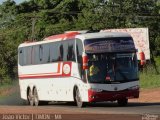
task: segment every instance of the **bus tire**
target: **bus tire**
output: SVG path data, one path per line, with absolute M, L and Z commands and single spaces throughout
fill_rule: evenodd
M 40 105 L 39 104 L 39 100 L 38 93 L 36 88 L 34 88 L 33 91 L 34 104 L 36 106 Z
M 36 106 L 43 105 L 47 105 L 48 103 L 48 101 L 40 101 L 38 96 L 38 92 L 36 88 L 35 87 L 33 92 L 34 102 L 35 107 Z
M 76 90 L 75 100 L 76 100 L 77 107 L 82 108 L 83 106 L 84 108 L 86 104 L 84 103 L 86 102 L 83 102 L 78 88 Z
M 121 99 L 117 100 L 119 106 L 127 106 L 128 102 L 128 99 L 126 97 L 125 99 Z
M 34 105 L 34 101 L 33 96 L 31 89 L 28 89 L 27 96 L 28 102 L 30 106 L 33 106 Z

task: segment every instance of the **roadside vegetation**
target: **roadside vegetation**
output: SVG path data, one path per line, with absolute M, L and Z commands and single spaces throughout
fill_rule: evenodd
M 140 76 L 140 87 L 143 89 L 160 88 L 160 75 L 153 74 L 149 74 L 141 73 Z
M 13 80 L 17 79 L 17 49 L 19 44 L 27 40 L 31 40 L 38 41 L 42 40 L 44 37 L 56 34 L 63 33 L 64 31 L 85 30 L 94 30 L 117 28 L 128 28 L 149 27 L 149 32 L 150 48 L 152 55 L 152 59 L 157 58 L 149 62 L 151 66 L 155 66 L 154 63 L 156 63 L 156 66 L 160 66 L 160 16 L 160 0 L 97 0 L 28 0 L 22 3 L 17 5 L 13 0 L 7 0 L 0 5 L 0 86 L 9 87 L 5 84 L 12 84 Z M 151 74 L 155 69 L 140 72 L 141 84 L 142 88 L 152 88 L 160 86 L 160 76 L 158 72 Z M 4 88 L 0 88 L 0 90 Z
M 157 58 L 156 56 L 153 60 L 152 58 L 153 62 L 149 61 L 151 62 L 145 66 L 143 70 L 144 71 L 140 71 L 140 85 L 142 89 L 158 88 L 160 88 L 160 57 L 158 56 Z
M 15 82 L 6 83 L 2 85 L 0 85 L 0 98 L 2 98 L 10 95 L 14 93 L 17 88 L 18 82 L 19 81 L 13 81 Z

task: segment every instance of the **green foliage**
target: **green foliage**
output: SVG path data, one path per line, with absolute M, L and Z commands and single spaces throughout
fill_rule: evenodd
M 141 73 L 140 76 L 140 85 L 142 89 L 155 88 L 156 88 L 160 87 L 160 75 L 150 74 Z
M 36 39 L 37 41 L 41 40 L 45 37 L 50 35 L 62 33 L 65 31 L 74 30 L 93 30 L 115 28 L 138 27 L 148 27 L 150 34 L 150 45 L 151 49 L 157 56 L 160 55 L 160 22 L 160 16 L 159 18 L 160 10 L 160 2 L 157 0 L 110 0 L 32 0 L 26 1 L 18 5 L 17 6 L 13 0 L 6 0 L 0 7 L 0 79 L 6 79 L 13 78 L 17 77 L 17 48 L 19 44 L 27 40 Z M 33 30 L 33 23 L 35 28 Z M 159 65 L 158 61 L 156 65 Z M 34 25 L 33 21 L 36 23 Z
M 158 56 L 156 57 L 155 58 L 156 65 L 160 67 L 160 56 Z

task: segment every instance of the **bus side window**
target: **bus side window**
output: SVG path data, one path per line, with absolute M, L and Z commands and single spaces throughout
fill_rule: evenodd
M 24 64 L 24 48 L 19 48 L 19 63 L 22 67 Z
M 68 49 L 68 41 L 62 41 L 62 46 L 64 47 L 61 47 L 61 53 L 60 54 L 63 59 L 63 61 L 67 61 L 67 55 L 68 51 L 67 53 Z M 62 53 L 62 51 L 63 51 L 63 52 Z
M 69 41 L 69 42 L 67 54 L 67 61 L 75 61 L 75 40 L 73 40 Z
M 59 47 L 59 53 L 58 56 L 59 54 L 58 61 L 63 61 L 63 46 L 62 43 Z
M 20 55 L 24 57 L 19 59 L 23 60 L 22 61 L 22 65 L 30 65 L 31 63 L 31 57 L 32 47 L 28 46 L 29 47 L 24 47 L 22 53 L 24 54 Z
M 50 55 L 51 50 L 50 52 L 50 46 L 48 44 L 49 50 L 48 62 L 49 64 L 51 62 L 50 59 L 51 56 Z
M 82 57 L 83 49 L 83 45 L 81 40 L 77 39 L 76 42 L 76 49 L 77 59 L 79 71 L 80 76 L 82 77 L 83 70 L 82 69 Z
M 49 44 L 44 44 L 43 47 L 43 56 L 42 54 L 43 59 L 44 60 L 42 60 L 44 64 L 48 63 L 50 61 L 48 61 L 50 56 L 49 51 Z
M 31 65 L 32 61 L 32 46 L 28 46 L 30 47 L 26 47 L 26 55 L 27 53 L 26 58 L 26 65 Z
M 36 53 L 35 52 L 35 46 L 32 46 L 31 53 L 31 63 L 32 65 L 36 64 L 35 57 Z
M 81 41 L 81 40 L 78 39 L 76 42 L 76 48 L 77 56 L 77 60 L 79 64 L 82 64 L 82 57 L 83 49 L 83 45 Z
M 35 45 L 34 48 L 34 64 L 40 64 L 41 60 L 40 62 L 39 55 L 39 45 Z
M 23 61 L 23 65 L 27 65 L 27 60 L 28 56 L 27 51 L 27 47 L 24 47 L 23 50 L 23 56 L 24 54 Z
M 59 51 L 60 53 L 59 49 L 60 51 L 59 47 L 59 43 L 55 42 L 56 43 L 51 43 L 49 44 L 50 48 L 50 62 L 57 62 L 59 58 Z
M 41 44 L 39 47 L 39 57 L 40 63 L 42 63 L 43 55 L 43 46 Z

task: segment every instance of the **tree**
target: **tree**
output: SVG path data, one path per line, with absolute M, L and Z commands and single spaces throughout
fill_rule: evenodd
M 0 7 L 0 28 L 4 28 L 10 26 L 12 21 L 15 19 L 15 14 L 16 16 L 17 10 L 16 3 L 12 0 L 8 0 L 4 2 L 3 3 Z
M 115 28 L 145 27 L 149 27 L 150 37 L 150 43 L 151 49 L 156 55 L 160 55 L 160 26 L 160 2 L 157 0 L 95 0 L 36 0 L 32 0 L 26 1 L 18 5 L 17 6 L 13 0 L 8 0 L 1 5 L 0 6 L 0 67 L 0 78 L 5 79 L 5 77 L 12 78 L 16 77 L 17 61 L 17 48 L 19 44 L 27 40 L 36 39 L 37 41 L 41 40 L 45 37 L 55 34 L 63 33 L 64 31 L 75 30 L 95 30 Z

